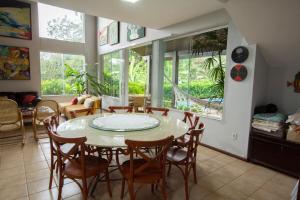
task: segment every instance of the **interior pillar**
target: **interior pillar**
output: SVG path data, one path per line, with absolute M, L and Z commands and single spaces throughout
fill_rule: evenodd
M 120 74 L 121 72 L 120 83 L 120 100 L 122 105 L 128 105 L 128 77 L 129 59 L 129 50 L 127 49 L 122 49 L 120 52 L 121 56 L 120 56 L 122 61 L 121 63 L 121 67 Z
M 157 41 L 153 41 L 152 50 L 152 58 L 151 77 L 151 102 L 152 106 L 156 106 L 158 107 L 162 106 L 163 96 L 163 90 L 164 70 L 164 62 L 165 44 L 163 40 L 155 40 Z

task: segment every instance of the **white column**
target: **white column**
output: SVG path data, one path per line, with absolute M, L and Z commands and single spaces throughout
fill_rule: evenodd
M 152 50 L 152 59 L 151 78 L 151 102 L 152 106 L 156 106 L 158 107 L 162 106 L 163 94 L 163 90 L 164 70 L 164 58 L 165 46 L 164 41 L 160 40 L 155 40 L 157 41 L 153 41 Z
M 120 100 L 122 105 L 128 105 L 128 76 L 129 58 L 129 54 L 128 49 L 124 49 L 120 51 L 122 63 L 121 66 L 120 74 L 121 72 L 120 83 Z

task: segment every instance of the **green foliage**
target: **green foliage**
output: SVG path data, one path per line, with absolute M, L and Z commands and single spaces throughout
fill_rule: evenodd
M 129 90 L 129 94 L 145 94 L 145 87 L 144 83 L 136 82 L 129 82 L 128 85 Z
M 74 94 L 78 95 L 78 96 L 86 92 L 87 88 L 86 79 L 87 73 L 84 71 L 79 71 L 78 69 L 74 68 L 67 64 L 65 64 L 65 71 L 66 81 L 72 84 L 70 88 Z
M 42 93 L 43 95 L 47 94 L 56 95 L 61 95 L 64 91 L 65 93 L 66 94 L 72 94 L 72 90 L 70 84 L 66 83 L 66 81 L 62 79 L 54 79 L 50 80 L 42 80 L 41 84 L 42 88 Z M 65 88 L 63 87 L 64 85 L 65 87 Z

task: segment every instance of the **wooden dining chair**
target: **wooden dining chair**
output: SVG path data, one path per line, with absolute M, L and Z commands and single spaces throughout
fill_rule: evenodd
M 140 141 L 126 140 L 125 142 L 127 145 L 127 150 L 122 149 L 118 148 L 116 152 L 116 159 L 118 167 L 123 177 L 122 181 L 121 198 L 124 198 L 124 193 L 125 181 L 127 181 L 130 198 L 131 200 L 135 200 L 136 193 L 134 190 L 134 183 L 147 184 L 151 184 L 152 188 L 154 184 L 159 184 L 161 188 L 163 195 L 163 199 L 167 199 L 165 177 L 165 173 L 166 155 L 169 148 L 174 138 L 175 137 L 171 136 L 164 139 L 155 141 Z M 143 152 L 143 148 L 155 148 L 160 149 L 155 156 L 151 155 L 144 151 Z M 121 164 L 119 159 L 120 153 L 123 156 L 129 155 L 129 159 Z
M 204 130 L 204 125 L 205 124 L 201 123 L 198 129 L 191 130 L 190 133 L 189 141 L 185 142 L 184 140 L 176 140 L 176 145 L 178 146 L 174 146 L 169 149 L 167 153 L 167 162 L 169 163 L 168 174 L 169 175 L 171 170 L 171 166 L 173 165 L 177 167 L 183 175 L 185 184 L 185 199 L 188 200 L 189 198 L 189 186 L 188 188 L 189 177 L 190 171 L 193 170 L 194 178 L 194 183 L 197 184 L 196 163 L 197 153 L 197 149 L 201 138 L 202 138 Z
M 189 131 L 195 129 L 198 124 L 200 118 L 198 117 L 200 116 L 196 116 L 192 113 L 187 111 L 184 112 L 184 117 L 182 121 L 189 124 Z
M 83 109 L 70 111 L 70 112 L 71 119 L 78 118 L 76 117 L 83 116 L 91 115 L 95 114 L 93 112 L 93 108 L 85 108 Z
M 87 178 L 91 177 L 98 178 L 100 173 L 104 173 L 107 184 L 108 190 L 111 197 L 112 195 L 110 186 L 108 168 L 109 164 L 108 160 L 94 156 L 85 154 L 85 143 L 88 139 L 86 137 L 72 138 L 67 138 L 61 137 L 49 130 L 49 135 L 52 140 L 55 147 L 54 151 L 57 156 L 57 161 L 59 169 L 59 185 L 58 200 L 62 199 L 62 190 L 65 177 L 66 178 L 72 179 L 79 187 L 81 190 L 83 195 L 83 199 L 86 200 L 88 199 L 88 189 L 90 188 L 87 183 Z M 72 144 L 73 146 L 71 150 L 66 153 L 62 149 L 65 144 Z M 78 181 L 79 178 L 82 182 L 82 186 Z M 90 185 L 94 182 L 94 178 L 90 184 Z
M 58 172 L 57 161 L 57 156 L 54 144 L 51 137 L 50 136 L 50 132 L 55 133 L 56 135 L 56 131 L 59 124 L 58 120 L 58 116 L 50 116 L 43 121 L 49 137 L 50 151 L 50 172 L 49 189 L 52 189 L 53 175 L 56 168 L 56 173 Z M 72 149 L 72 146 L 70 145 L 66 145 L 64 148 L 64 152 L 67 152 Z
M 158 112 L 162 113 L 162 116 L 168 116 L 169 109 L 167 108 L 153 107 L 148 107 L 150 106 L 146 107 L 145 112 L 146 110 L 146 113 L 150 114 L 154 114 L 154 112 Z
M 132 113 L 133 111 L 133 107 L 131 106 L 109 106 L 108 109 L 110 110 L 107 110 L 111 113 L 115 113 L 119 110 L 120 111 L 124 111 L 128 113 Z

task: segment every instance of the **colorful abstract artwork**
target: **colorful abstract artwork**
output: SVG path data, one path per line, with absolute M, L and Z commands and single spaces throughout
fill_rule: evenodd
M 21 47 L 17 47 L 0 45 L 0 80 L 30 80 L 30 69 L 29 52 L 29 48 Z
M 130 41 L 145 37 L 145 27 L 144 27 L 137 25 L 132 24 L 128 24 L 127 27 L 127 41 Z
M 0 35 L 2 36 L 11 37 L 30 40 L 32 39 L 31 26 L 31 8 L 29 3 L 26 3 L 12 0 L 9 0 L 5 1 L 0 1 Z

